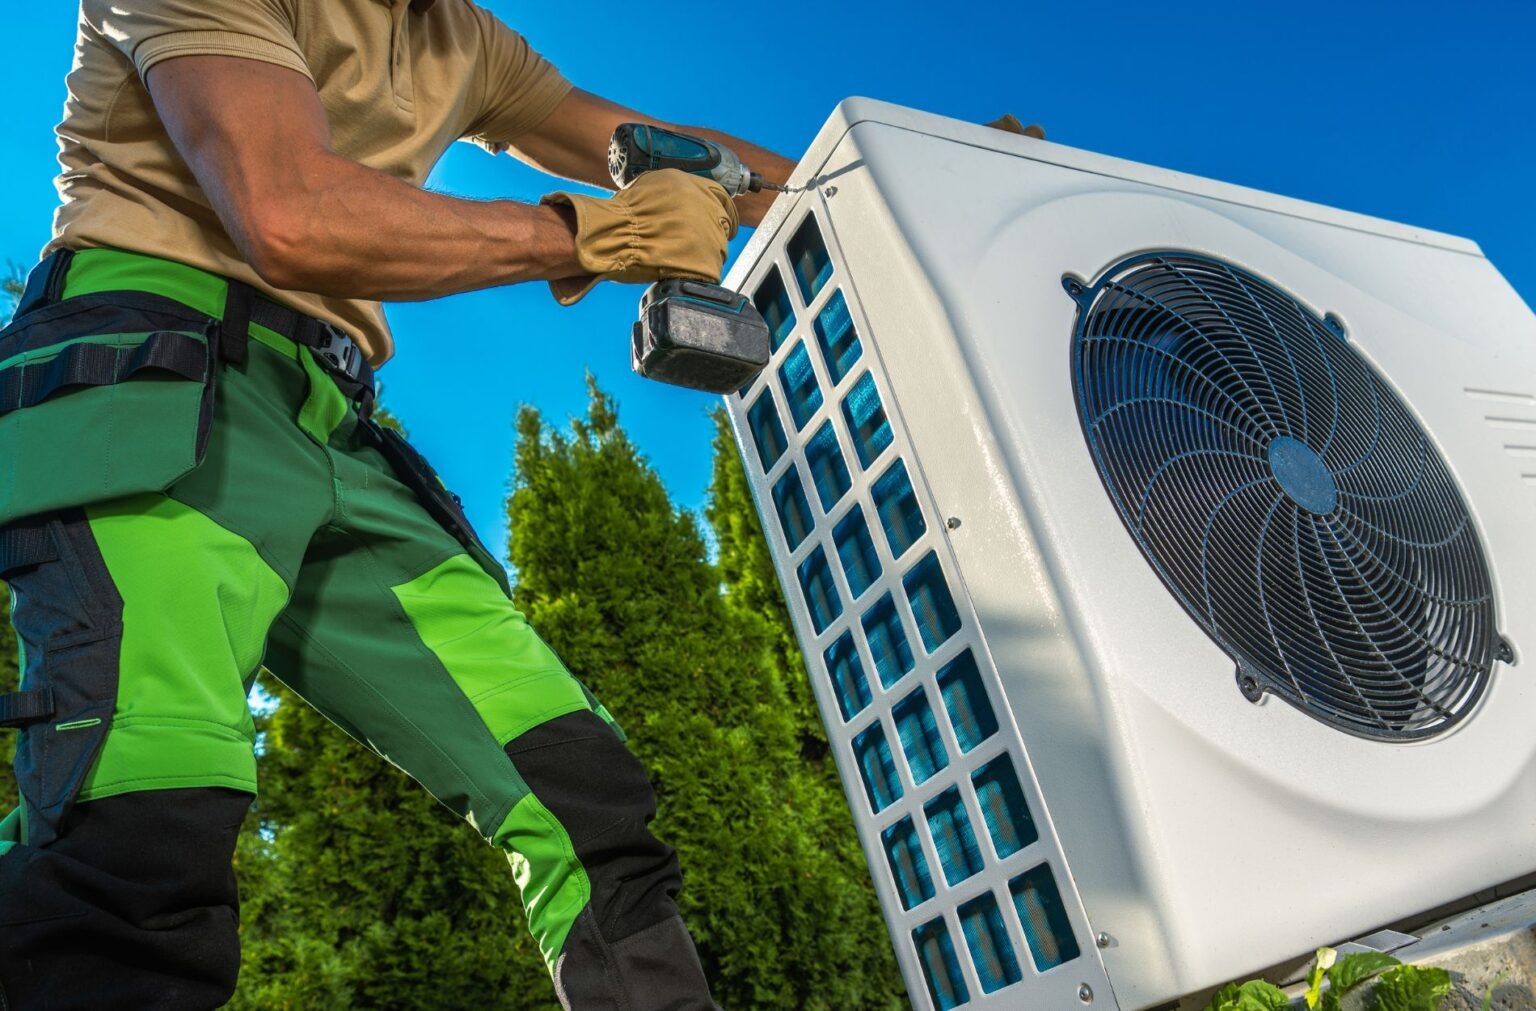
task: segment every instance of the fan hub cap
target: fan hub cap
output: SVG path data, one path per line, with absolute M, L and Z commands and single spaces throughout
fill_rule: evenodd
M 1268 464 L 1275 480 L 1290 499 L 1303 509 L 1318 515 L 1328 515 L 1337 506 L 1337 487 L 1333 476 L 1321 457 L 1303 442 L 1288 436 L 1279 436 L 1270 442 L 1267 451 Z

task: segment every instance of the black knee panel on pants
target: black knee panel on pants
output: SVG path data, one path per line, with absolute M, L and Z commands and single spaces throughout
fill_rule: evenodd
M 223 1005 L 234 992 L 239 967 L 238 896 L 231 862 L 241 823 L 253 798 L 249 793 L 221 788 L 186 788 L 132 793 L 78 803 L 65 818 L 60 836 L 44 847 L 17 846 L 0 858 L 0 982 L 12 1011 L 56 1011 L 80 1008 L 207 1009 Z
M 656 813 L 655 795 L 642 765 L 607 724 L 592 712 L 584 711 L 557 717 L 526 732 L 507 744 L 505 750 L 530 790 L 564 827 L 591 883 L 591 908 L 602 936 L 609 941 L 619 940 L 677 914 L 674 898 L 682 883 L 676 852 L 653 835 L 647 825 Z

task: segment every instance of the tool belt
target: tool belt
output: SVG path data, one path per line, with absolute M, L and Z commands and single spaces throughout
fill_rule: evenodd
M 25 516 L 166 488 L 201 464 L 210 430 L 220 362 L 243 367 L 248 358 L 249 324 L 256 323 L 313 351 L 313 357 L 366 419 L 373 406 L 374 376 L 357 343 L 332 324 L 267 300 L 248 284 L 230 279 L 221 320 L 165 296 L 131 288 L 62 297 L 73 251 L 60 249 L 32 270 L 11 323 L 0 331 L 0 526 Z
M 307 315 L 263 297 L 248 283 L 228 278 L 229 289 L 221 327 L 221 358 L 235 364 L 245 364 L 249 324 L 256 323 L 316 352 L 317 360 L 333 377 L 344 395 L 353 400 L 363 400 L 370 410 L 376 383 L 373 372 L 357 342 L 331 322 Z M 12 320 L 18 321 L 32 310 L 60 299 L 74 250 L 60 249 L 48 255 L 30 272 Z

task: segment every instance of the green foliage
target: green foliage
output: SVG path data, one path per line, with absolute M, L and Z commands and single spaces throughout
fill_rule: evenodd
M 1407 965 L 1399 965 L 1382 975 L 1373 993 L 1373 1011 L 1437 1011 L 1453 989 L 1449 973 L 1442 968 Z
M 20 267 L 13 263 L 8 263 L 5 276 L 0 279 L 0 298 L 4 298 L 4 305 L 0 312 L 0 324 L 10 320 L 25 288 L 25 274 Z
M 869 1008 L 901 1006 L 903 991 L 842 801 L 821 768 L 802 759 L 805 714 L 794 705 L 782 659 L 783 631 L 761 614 L 749 622 L 734 595 L 747 568 L 737 566 L 731 592 L 722 594 L 722 573 L 707 562 L 704 540 L 692 515 L 673 507 L 659 479 L 619 428 L 613 403 L 592 385 L 589 413 L 567 434 L 549 430 L 531 409 L 519 415 L 516 483 L 510 506 L 511 559 L 518 573 L 517 600 L 543 636 L 614 712 L 651 775 L 659 796 L 658 834 L 678 848 L 687 881 L 680 901 L 721 1004 L 727 1007 Z M 722 558 L 738 559 L 747 526 L 721 533 Z M 724 518 L 730 499 L 717 494 L 713 515 Z
M 1206 1011 L 1288 1011 L 1290 1003 L 1284 992 L 1266 981 L 1253 980 L 1242 984 L 1229 983 L 1218 991 L 1207 1006 Z
M 1375 951 L 1357 952 L 1338 959 L 1334 948 L 1319 948 L 1306 978 L 1308 984 L 1303 996 L 1306 1006 L 1324 1011 L 1340 1011 L 1343 997 L 1376 975 L 1381 974 L 1374 988 L 1369 994 L 1371 1011 L 1437 1011 L 1452 989 L 1450 975 L 1443 969 L 1402 964 L 1393 956 Z M 1280 1011 L 1291 1006 L 1282 991 L 1265 981 L 1254 980 L 1243 984 L 1230 983 L 1218 990 L 1204 1011 Z M 1484 1011 L 1488 1009 L 1492 994 L 1492 987 L 1484 998 Z M 1325 978 L 1329 987 L 1321 989 Z
M 1385 970 L 1400 964 L 1398 959 L 1388 954 L 1374 951 L 1364 951 L 1348 955 L 1338 961 L 1327 971 L 1330 989 L 1342 995 L 1357 985 Z

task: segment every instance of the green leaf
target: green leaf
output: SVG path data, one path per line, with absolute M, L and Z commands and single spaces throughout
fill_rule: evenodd
M 1350 954 L 1338 960 L 1326 973 L 1331 988 L 1338 991 L 1340 998 L 1356 985 L 1384 970 L 1400 964 L 1400 960 L 1390 955 L 1373 951 L 1368 951 Z
M 1313 964 L 1308 973 L 1307 979 L 1308 987 L 1304 994 L 1305 1003 L 1309 1009 L 1316 1009 L 1321 999 L 1321 986 L 1326 970 L 1332 966 L 1337 956 L 1336 950 L 1328 947 L 1321 947 L 1317 949 Z
M 1374 992 L 1374 1011 L 1437 1011 L 1452 989 L 1451 977 L 1447 971 L 1441 968 L 1400 965 L 1382 974 Z
M 1212 998 L 1204 1011 L 1288 1011 L 1291 1002 L 1280 989 L 1263 980 L 1253 980 L 1242 984 L 1230 983 L 1222 987 Z

